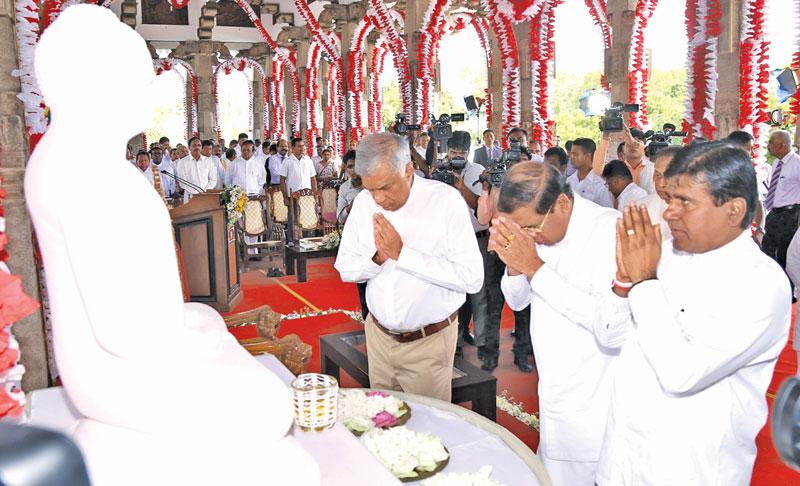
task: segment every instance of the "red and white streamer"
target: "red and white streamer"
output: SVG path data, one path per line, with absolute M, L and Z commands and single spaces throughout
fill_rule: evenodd
M 503 15 L 515 23 L 520 23 L 534 18 L 539 15 L 549 0 L 495 0 L 497 8 L 497 12 Z
M 649 122 L 647 108 L 647 98 L 650 67 L 645 48 L 645 35 L 648 24 L 657 6 L 659 0 L 640 0 L 636 7 L 629 53 L 628 78 L 629 82 L 629 103 L 639 104 L 639 111 L 630 114 L 630 126 L 644 129 L 649 128 Z
M 507 143 L 505 135 L 510 129 L 520 125 L 521 95 L 519 73 L 519 56 L 516 39 L 513 31 L 512 18 L 498 10 L 498 2 L 494 0 L 480 0 L 483 6 L 490 24 L 498 40 L 502 66 L 502 79 L 503 89 L 502 94 L 503 114 L 501 142 L 504 148 Z
M 286 138 L 285 110 L 283 94 L 284 72 L 284 64 L 277 55 L 273 55 L 272 62 L 272 81 L 270 84 L 270 101 L 272 108 L 272 120 L 271 124 L 272 130 L 272 136 L 274 140 Z
M 228 75 L 235 70 L 242 72 L 249 67 L 253 69 L 260 77 L 262 81 L 263 110 L 263 114 L 264 139 L 268 138 L 265 128 L 269 126 L 268 113 L 268 100 L 269 84 L 263 68 L 258 62 L 250 58 L 240 57 L 230 59 L 226 60 L 215 67 L 214 73 L 212 79 L 212 88 L 215 100 L 215 130 L 217 134 L 219 143 L 222 143 L 222 137 L 220 125 L 220 110 L 217 86 L 219 73 L 223 73 Z M 248 80 L 250 129 L 255 137 L 256 135 L 253 129 L 254 125 L 254 105 L 253 88 L 252 83 Z
M 417 57 L 418 65 L 416 119 L 424 131 L 430 125 L 430 115 L 433 111 L 433 92 L 435 85 L 434 69 L 437 56 L 438 45 L 445 32 L 444 26 L 445 14 L 452 4 L 454 0 L 430 0 L 428 7 L 423 15 L 419 40 L 417 44 Z
M 800 70 L 800 1 L 794 0 L 794 16 L 796 24 L 795 27 L 795 39 L 794 43 L 795 51 L 792 58 L 791 67 L 794 70 Z M 797 115 L 800 114 L 800 90 L 799 90 L 792 95 L 790 102 L 790 112 L 794 115 L 796 124 Z
M 531 72 L 531 108 L 533 119 L 531 136 L 533 140 L 539 141 L 543 146 L 548 147 L 554 145 L 554 129 L 555 123 L 551 115 L 550 86 L 553 75 L 553 61 L 555 53 L 554 37 L 555 17 L 555 8 L 564 0 L 549 0 L 542 9 L 539 15 L 531 19 L 530 38 Z
M 720 0 L 686 0 L 686 22 L 689 41 L 687 63 L 686 106 L 683 127 L 688 133 L 687 141 L 697 137 L 702 137 L 709 140 L 713 139 L 716 128 L 715 115 L 715 105 L 718 75 L 717 68 L 717 43 L 720 32 L 720 21 L 722 14 Z
M 383 0 L 369 0 L 369 4 L 375 12 L 375 19 L 379 28 L 386 36 L 386 42 L 393 55 L 398 77 L 398 82 L 400 91 L 402 111 L 405 115 L 407 120 L 412 120 L 413 113 L 412 82 L 408 61 L 408 52 L 406 43 L 400 34 L 399 30 L 395 24 L 395 18 L 386 6 Z
M 319 67 L 322 50 L 322 46 L 315 40 L 310 43 L 308 54 L 306 69 L 306 92 L 305 96 L 307 117 L 307 129 L 306 136 L 308 143 L 308 155 L 313 156 L 314 154 L 316 139 L 321 133 L 317 119 L 317 114 L 319 111 Z
M 768 102 L 769 64 L 769 43 L 765 30 L 765 0 L 745 0 L 742 9 L 742 21 L 740 41 L 740 77 L 739 81 L 740 109 L 739 127 L 751 133 L 754 138 L 753 150 L 754 164 L 762 164 L 766 162 L 765 143 L 769 130 L 767 110 Z M 800 6 L 800 1 L 794 3 Z
M 379 81 L 384 69 L 385 59 L 389 52 L 389 48 L 386 44 L 385 36 L 381 36 L 376 42 L 372 56 L 373 62 L 370 70 L 369 77 L 368 108 L 368 124 L 370 132 L 375 133 L 383 131 L 382 114 L 382 94 Z
M 17 43 L 19 55 L 19 69 L 12 71 L 12 75 L 20 78 L 21 90 L 17 97 L 23 102 L 26 126 L 31 152 L 47 128 L 47 122 L 44 112 L 44 103 L 34 74 L 34 53 L 40 33 L 39 18 L 39 4 L 31 0 L 16 0 L 15 5 Z
M 169 58 L 165 59 L 157 59 L 153 61 L 156 74 L 159 75 L 167 71 L 172 71 L 177 73 L 174 69 L 175 66 L 181 66 L 186 70 L 188 79 L 190 83 L 191 95 L 190 104 L 188 108 L 189 116 L 184 118 L 185 126 L 185 132 L 187 135 L 187 139 L 195 136 L 199 136 L 198 125 L 198 110 L 197 108 L 198 100 L 197 77 L 191 65 L 187 62 L 183 60 L 174 58 Z M 183 107 L 187 106 L 186 102 L 185 89 L 184 92 L 184 100 Z
M 607 12 L 607 0 L 584 0 L 594 20 L 595 24 L 600 26 L 604 42 L 604 47 L 607 49 L 611 48 L 612 44 L 612 30 Z M 648 0 L 641 0 L 637 5 L 637 10 L 639 9 L 639 5 Z
M 277 58 L 288 72 L 292 83 L 292 124 L 294 131 L 292 135 L 300 135 L 300 128 L 301 92 L 301 85 L 296 63 L 296 55 L 294 51 L 283 47 L 279 47 L 275 41 L 269 33 L 264 27 L 260 19 L 246 0 L 236 0 L 237 5 L 243 10 L 259 32 L 262 37 L 274 53 L 273 58 Z M 285 119 L 285 112 L 275 113 L 278 118 Z M 280 138 L 285 134 L 285 121 L 283 127 Z M 281 89 L 283 80 L 283 72 L 281 72 Z M 278 89 L 274 85 L 273 90 Z M 282 103 L 280 108 L 284 110 Z M 273 133 L 273 138 L 276 137 Z M 273 61 L 273 68 L 275 64 Z
M 347 94 L 350 117 L 350 140 L 356 142 L 368 132 L 372 130 L 372 123 L 368 121 L 365 127 L 364 122 L 364 86 L 363 82 L 364 74 L 364 52 L 367 36 L 378 26 L 374 16 L 374 12 L 370 12 L 361 20 L 355 29 L 348 54 Z M 371 120 L 370 113 L 366 117 Z

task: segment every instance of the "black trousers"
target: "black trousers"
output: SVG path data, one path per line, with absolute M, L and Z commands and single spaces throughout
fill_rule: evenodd
M 778 208 L 774 209 L 767 215 L 765 225 L 765 233 L 762 242 L 762 251 L 776 261 L 785 270 L 787 249 L 792 239 L 800 226 L 800 205 L 793 205 L 790 209 Z
M 361 306 L 361 310 L 362 317 L 365 321 L 369 313 L 369 310 L 367 305 L 366 296 L 366 292 L 367 282 L 361 283 L 356 283 L 358 293 Z
M 488 315 L 483 353 L 486 358 L 497 358 L 499 354 L 500 322 L 505 301 L 500 285 L 505 269 L 505 265 L 495 253 L 489 253 L 484 275 L 488 302 Z M 522 358 L 527 356 L 532 347 L 530 333 L 530 305 L 524 309 L 514 312 L 515 324 L 515 339 L 512 350 L 515 356 Z

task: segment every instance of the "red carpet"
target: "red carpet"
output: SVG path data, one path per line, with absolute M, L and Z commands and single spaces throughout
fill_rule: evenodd
M 332 258 L 308 261 L 308 283 L 297 283 L 294 275 L 275 279 L 266 277 L 263 272 L 255 271 L 242 275 L 243 300 L 234 312 L 242 311 L 266 304 L 276 311 L 284 314 L 341 309 L 349 311 L 359 310 L 360 306 L 355 285 L 341 282 L 337 273 L 332 266 Z M 502 317 L 501 350 L 499 365 L 494 374 L 498 380 L 498 394 L 503 394 L 522 406 L 526 412 L 533 413 L 538 412 L 538 398 L 536 393 L 538 377 L 536 373 L 526 374 L 521 372 L 513 365 L 512 344 L 513 315 L 507 307 Z M 320 368 L 318 347 L 320 335 L 344 332 L 357 329 L 361 326 L 340 311 L 331 314 L 287 320 L 282 323 L 279 335 L 297 334 L 303 341 L 312 345 L 313 352 L 308 372 L 318 372 Z M 800 473 L 791 470 L 781 462 L 773 448 L 768 423 L 757 438 L 758 453 L 751 485 L 800 484 Z M 784 379 L 795 374 L 797 367 L 796 355 L 789 341 L 780 358 L 767 397 L 771 408 L 775 393 Z M 503 411 L 498 410 L 497 421 L 513 433 L 535 451 L 538 445 L 538 433 Z M 465 356 L 471 363 L 479 365 L 476 348 L 467 345 L 464 350 Z M 345 387 L 359 386 L 343 373 L 341 385 Z

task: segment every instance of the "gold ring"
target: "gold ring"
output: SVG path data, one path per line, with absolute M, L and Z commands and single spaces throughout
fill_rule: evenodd
M 632 229 L 628 229 L 627 231 L 627 235 L 630 237 L 634 235 L 635 233 L 636 232 Z
M 510 244 L 514 239 L 516 235 L 512 233 L 508 236 L 506 238 L 509 243 Z
M 504 247 L 504 248 L 502 249 L 507 250 L 510 248 L 511 244 L 510 240 Z

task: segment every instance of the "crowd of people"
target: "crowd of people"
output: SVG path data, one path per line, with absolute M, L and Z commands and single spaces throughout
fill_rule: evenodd
M 545 150 L 520 127 L 508 131 L 504 150 L 492 130 L 483 131 L 481 146 L 473 151 L 469 133 L 454 131 L 443 152 L 427 132 L 401 136 L 390 132 L 368 135 L 339 160 L 322 138 L 314 140 L 315 157 L 307 157 L 306 140 L 250 141 L 244 133 L 227 148 L 195 138 L 173 148 L 165 138 L 131 160 L 150 181 L 160 171 L 164 195 L 191 194 L 238 184 L 251 196 L 275 186 L 288 198 L 296 191 L 338 181 L 337 219 L 344 230 L 335 266 L 344 281 L 356 282 L 364 316 L 371 387 L 392 388 L 451 401 L 452 363 L 463 354 L 463 345 L 476 345 L 482 368 L 491 373 L 498 365 L 501 312 L 506 303 L 514 312 L 514 364 L 525 374 L 537 368 L 541 427 L 539 455 L 555 485 L 670 484 L 747 484 L 755 458 L 755 437 L 767 419 L 765 395 L 776 361 L 787 340 L 793 291 L 786 273 L 800 280 L 800 160 L 788 132 L 773 131 L 767 148 L 775 160 L 770 171 L 753 167 L 751 135 L 738 131 L 723 140 L 647 150 L 646 134 L 626 127 L 618 134 L 604 134 L 598 142 L 584 137 Z

